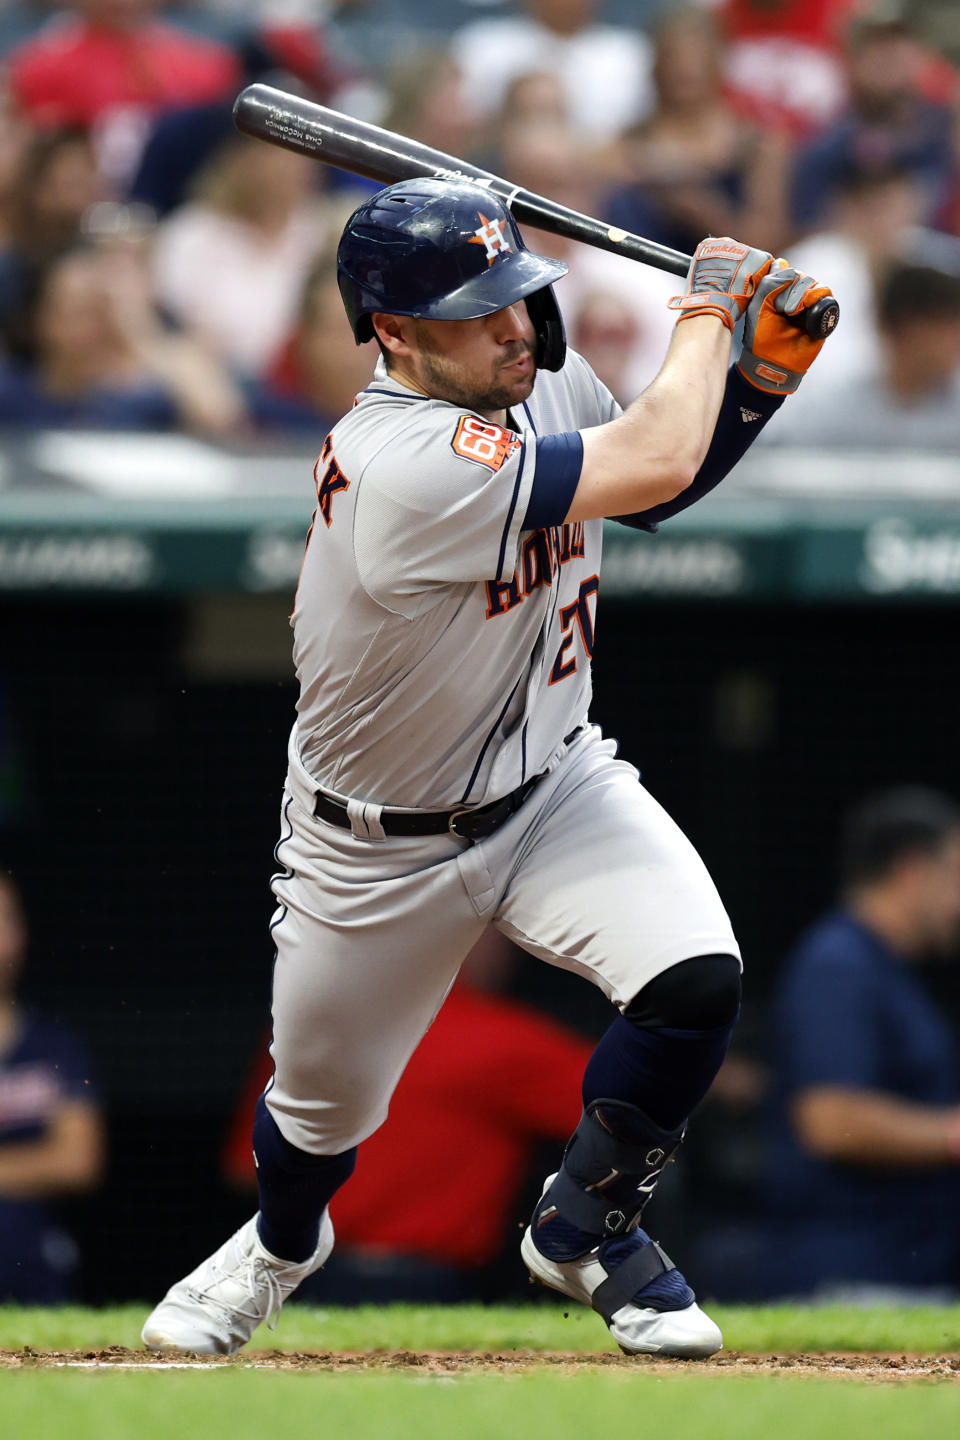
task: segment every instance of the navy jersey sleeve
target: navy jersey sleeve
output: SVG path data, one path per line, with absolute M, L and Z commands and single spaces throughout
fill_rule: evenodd
M 732 470 L 771 417 L 781 406 L 784 397 L 769 395 L 756 389 L 733 367 L 728 373 L 724 397 L 707 455 L 691 485 L 671 500 L 630 515 L 611 517 L 628 526 L 655 532 L 660 522 L 691 506 L 708 493 Z M 523 523 L 524 530 L 563 523 L 570 507 L 580 478 L 583 454 L 582 439 L 577 431 L 540 438 L 538 449 L 536 470 Z
M 728 372 L 725 391 L 711 443 L 704 461 L 691 485 L 671 500 L 632 515 L 613 517 L 620 523 L 635 528 L 656 532 L 660 522 L 690 507 L 716 487 L 741 459 L 767 422 L 783 403 L 783 397 L 766 394 L 750 384 L 733 366 Z
M 540 437 L 538 442 L 534 477 L 523 523 L 523 530 L 529 530 L 562 524 L 570 508 L 580 477 L 583 455 L 583 443 L 581 434 L 575 431 Z

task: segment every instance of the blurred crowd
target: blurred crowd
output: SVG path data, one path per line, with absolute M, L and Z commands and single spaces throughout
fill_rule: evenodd
M 345 217 L 371 187 L 369 183 L 235 133 L 230 106 L 243 84 L 262 79 L 410 135 L 585 212 L 688 253 L 706 233 L 729 233 L 788 257 L 834 287 L 843 323 L 795 399 L 767 429 L 765 443 L 952 449 L 960 434 L 960 11 L 936 0 L 655 0 L 630 5 L 591 0 L 462 0 L 445 7 L 371 0 L 196 0 L 170 8 L 155 0 L 75 0 L 65 5 L 6 2 L 0 20 L 0 426 L 180 429 L 221 441 L 279 432 L 323 433 L 370 377 L 372 349 L 355 347 L 337 297 L 334 248 Z M 557 289 L 571 341 L 623 403 L 653 378 L 669 338 L 675 277 L 535 230 L 527 241 L 571 267 Z

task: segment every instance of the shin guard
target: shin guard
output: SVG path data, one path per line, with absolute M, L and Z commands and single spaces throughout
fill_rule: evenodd
M 683 1139 L 685 1124 L 671 1131 L 658 1126 L 638 1108 L 618 1100 L 597 1099 L 589 1104 L 566 1148 L 561 1168 L 542 1198 L 534 1214 L 533 1227 L 537 1245 L 547 1253 L 566 1250 L 565 1259 L 584 1252 L 615 1236 L 623 1235 L 636 1228 L 663 1169 Z

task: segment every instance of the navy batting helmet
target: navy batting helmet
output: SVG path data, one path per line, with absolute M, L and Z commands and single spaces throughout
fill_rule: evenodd
M 338 280 L 344 304 L 358 344 L 373 338 L 372 314 L 378 312 L 441 320 L 471 319 L 489 315 L 525 298 L 537 337 L 537 366 L 559 371 L 564 361 L 566 345 L 563 324 L 550 283 L 564 275 L 568 266 L 527 251 L 511 213 L 503 202 L 486 187 L 470 181 L 450 181 L 428 178 L 400 182 L 380 191 L 358 208 L 347 222 L 338 249 Z

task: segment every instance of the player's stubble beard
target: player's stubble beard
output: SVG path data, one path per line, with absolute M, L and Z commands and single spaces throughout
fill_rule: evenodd
M 522 403 L 532 391 L 536 375 L 535 362 L 530 373 L 506 383 L 502 378 L 502 370 L 526 355 L 534 356 L 534 345 L 520 339 L 505 347 L 494 363 L 488 378 L 468 373 L 463 363 L 452 359 L 438 347 L 429 332 L 418 326 L 418 345 L 422 384 L 431 396 L 482 414 L 488 414 L 509 409 L 513 405 Z

